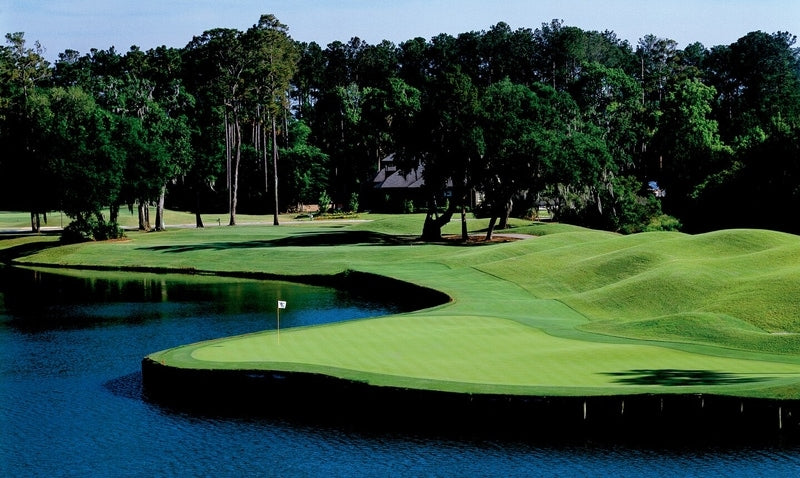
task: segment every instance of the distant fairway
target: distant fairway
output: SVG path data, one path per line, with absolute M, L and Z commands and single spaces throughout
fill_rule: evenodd
M 331 275 L 351 270 L 386 276 L 442 291 L 452 297 L 452 303 L 407 314 L 312 327 L 271 331 L 190 345 L 152 354 L 152 360 L 179 368 L 300 371 L 318 373 L 379 385 L 475 393 L 565 396 L 692 393 L 800 399 L 800 237 L 761 230 L 731 230 L 693 236 L 677 233 L 648 233 L 626 236 L 556 224 L 514 222 L 512 232 L 538 236 L 531 239 L 495 244 L 423 244 L 414 240 L 422 224 L 422 215 L 404 216 L 363 216 L 370 222 L 295 222 L 280 226 L 211 227 L 204 229 L 171 229 L 162 233 L 129 233 L 127 240 L 50 248 L 23 258 L 19 262 L 118 268 L 129 267 L 269 274 L 289 276 Z M 476 232 L 485 227 L 485 221 L 472 220 L 469 227 Z M 446 232 L 457 233 L 459 224 L 449 224 Z

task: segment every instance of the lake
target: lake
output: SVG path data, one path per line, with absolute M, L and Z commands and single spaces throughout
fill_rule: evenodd
M 53 273 L 36 270 L 0 267 L 0 476 L 279 476 L 283 477 L 350 476 L 730 476 L 797 476 L 800 471 L 800 445 L 775 439 L 760 439 L 751 443 L 724 444 L 694 440 L 623 441 L 581 437 L 570 439 L 490 433 L 372 426 L 281 415 L 280 410 L 258 416 L 197 413 L 149 402 L 142 395 L 140 363 L 148 353 L 196 341 L 275 328 L 275 300 L 286 300 L 287 308 L 281 311 L 281 327 L 294 327 L 396 313 L 399 307 L 327 288 L 292 283 L 215 277 L 78 271 Z

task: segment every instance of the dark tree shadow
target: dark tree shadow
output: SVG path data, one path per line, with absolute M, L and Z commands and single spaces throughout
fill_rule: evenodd
M 204 250 L 217 250 L 286 247 L 303 247 L 352 245 L 375 246 L 404 246 L 421 243 L 419 236 L 385 234 L 367 231 L 328 231 L 326 232 L 294 232 L 287 236 L 271 239 L 244 241 L 233 241 L 213 242 L 183 245 L 166 245 L 143 247 L 139 250 L 145 250 L 169 253 L 180 253 Z M 457 246 L 478 246 L 492 243 L 488 242 L 471 240 L 466 242 L 460 240 L 460 238 L 448 237 L 434 244 Z M 509 239 L 503 239 L 495 242 L 504 242 Z
M 708 370 L 651 369 L 637 369 L 623 372 L 610 372 L 605 375 L 619 377 L 614 382 L 632 385 L 690 386 L 695 385 L 727 385 L 760 382 L 767 379 L 756 377 L 743 377 L 739 375 L 725 372 L 719 372 Z
M 170 253 L 179 253 L 202 250 L 218 250 L 280 247 L 303 247 L 349 245 L 408 245 L 417 241 L 417 237 L 391 235 L 365 231 L 331 231 L 322 233 L 314 232 L 302 232 L 279 238 L 238 242 L 234 241 L 214 242 L 186 245 L 169 245 L 146 247 L 140 249 Z
M 0 250 L 0 263 L 10 264 L 13 260 L 40 252 L 50 248 L 61 246 L 61 243 L 57 241 L 52 242 L 41 242 L 25 243 Z M 14 236 L 1 236 L 9 238 Z

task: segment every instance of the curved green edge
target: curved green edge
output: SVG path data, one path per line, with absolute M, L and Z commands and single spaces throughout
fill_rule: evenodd
M 800 399 L 800 360 L 796 306 L 791 292 L 800 281 L 796 258 L 800 257 L 798 237 L 766 231 L 727 231 L 694 237 L 671 232 L 625 236 L 573 228 L 537 239 L 475 247 L 407 243 L 391 245 L 372 239 L 333 246 L 285 241 L 292 238 L 369 230 L 390 235 L 378 224 L 243 228 L 235 232 L 173 231 L 159 235 L 131 235 L 131 241 L 70 246 L 29 256 L 23 262 L 89 266 L 189 269 L 205 263 L 205 272 L 261 272 L 291 277 L 306 274 L 335 274 L 348 269 L 381 275 L 440 290 L 454 299 L 445 305 L 412 313 L 312 327 L 263 332 L 187 345 L 149 355 L 149 359 L 171 367 L 195 369 L 264 370 L 318 373 L 376 385 L 472 393 L 561 396 L 699 393 L 783 399 Z M 761 323 L 748 292 L 762 283 L 785 285 L 771 301 L 781 302 L 783 308 L 771 323 Z M 673 331 L 675 323 L 685 323 L 684 330 Z M 517 232 L 539 232 L 520 227 Z
M 800 381 L 800 365 L 707 355 L 651 345 L 590 342 L 552 336 L 541 330 L 505 318 L 441 315 L 420 313 L 275 332 L 265 332 L 183 346 L 149 355 L 151 360 L 179 368 L 206 369 L 263 370 L 318 373 L 375 385 L 469 393 L 551 396 L 622 395 L 648 393 L 708 393 L 759 396 L 765 388 L 790 387 Z M 669 374 L 668 380 L 659 377 L 666 371 L 685 371 Z M 635 385 L 646 381 L 652 376 L 653 385 Z

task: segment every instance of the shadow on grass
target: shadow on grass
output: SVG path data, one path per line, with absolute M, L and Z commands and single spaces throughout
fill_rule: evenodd
M 755 377 L 743 377 L 736 374 L 706 370 L 653 369 L 636 369 L 628 371 L 607 373 L 607 375 L 619 377 L 615 381 L 619 383 L 631 385 L 689 386 L 702 385 L 728 385 L 760 382 L 766 379 Z
M 0 249 L 0 263 L 10 264 L 12 262 L 16 259 L 37 253 L 47 249 L 60 246 L 62 244 L 56 240 L 51 242 L 39 242 L 27 243 L 3 249 Z
M 272 239 L 245 241 L 240 242 L 234 241 L 214 242 L 186 245 L 169 245 L 146 247 L 141 249 L 171 253 L 179 253 L 204 250 L 247 249 L 254 248 L 332 246 L 345 245 L 408 245 L 417 241 L 417 237 L 388 235 L 367 231 L 333 231 L 321 233 L 297 233 L 289 236 Z

